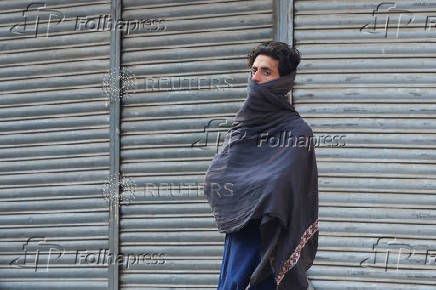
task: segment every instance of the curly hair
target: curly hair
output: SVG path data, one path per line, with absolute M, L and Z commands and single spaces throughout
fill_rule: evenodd
M 291 48 L 288 44 L 281 42 L 271 41 L 260 43 L 257 47 L 256 47 L 251 50 L 248 55 L 248 62 L 249 68 L 251 68 L 256 58 L 259 54 L 270 56 L 270 57 L 279 61 L 278 67 L 279 75 L 283 76 L 287 75 L 296 70 L 301 60 L 299 51 L 295 48 Z

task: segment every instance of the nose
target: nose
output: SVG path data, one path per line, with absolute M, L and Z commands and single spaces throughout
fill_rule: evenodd
M 260 75 L 260 71 L 258 70 L 253 74 L 252 72 L 252 80 L 256 82 L 257 83 L 259 83 L 261 80 Z

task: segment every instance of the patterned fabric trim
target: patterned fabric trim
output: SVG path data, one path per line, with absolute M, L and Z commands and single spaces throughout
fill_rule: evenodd
M 282 267 L 280 272 L 277 277 L 277 285 L 279 285 L 286 273 L 294 267 L 298 261 L 300 257 L 301 252 L 303 248 L 309 239 L 318 231 L 319 227 L 318 225 L 319 219 L 317 219 L 312 225 L 308 227 L 301 237 L 300 241 L 298 245 L 295 249 L 291 256 L 286 260 Z

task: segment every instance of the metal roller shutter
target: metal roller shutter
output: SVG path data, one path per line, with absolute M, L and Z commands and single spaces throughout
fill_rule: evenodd
M 434 55 L 434 17 L 436 4 L 425 1 L 390 1 L 295 1 L 294 34 L 293 42 L 302 54 L 302 62 L 297 75 L 294 99 L 297 109 L 312 127 L 317 136 L 344 135 L 343 144 L 325 143 L 316 149 L 320 178 L 320 241 L 315 265 L 309 271 L 315 289 L 434 289 L 436 285 L 435 266 L 436 233 L 435 229 L 436 187 L 435 173 L 436 121 L 434 117 L 436 112 Z M 432 23 L 432 29 L 427 28 Z
M 201 187 L 202 178 L 216 150 L 215 141 L 220 133 L 229 127 L 235 113 L 245 98 L 248 66 L 244 57 L 255 44 L 272 38 L 272 1 L 160 1 L 123 1 L 123 20 L 146 19 L 162 20 L 159 31 L 135 31 L 123 38 L 122 65 L 136 76 L 137 87 L 134 95 L 123 99 L 121 131 L 121 173 L 137 186 L 134 200 L 122 202 L 120 212 L 120 252 L 153 255 L 158 258 L 124 267 L 120 276 L 121 289 L 166 289 L 181 288 L 216 289 L 223 250 L 224 235 L 219 233 Z M 187 81 L 183 77 L 191 79 L 191 84 Z M 174 183 L 167 186 L 163 183 Z
M 48 0 L 41 3 L 29 1 L 0 1 L 0 289 L 107 289 L 107 266 L 103 262 L 94 260 L 102 249 L 108 249 L 108 204 L 102 196 L 102 188 L 109 175 L 109 103 L 101 88 L 103 76 L 110 68 L 110 31 L 74 30 L 77 16 L 93 18 L 110 13 L 110 1 L 76 1 Z M 35 34 L 35 23 L 40 27 Z

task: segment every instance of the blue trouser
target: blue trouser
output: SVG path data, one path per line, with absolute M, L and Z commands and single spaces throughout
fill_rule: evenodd
M 250 277 L 256 267 L 260 261 L 260 256 L 261 240 L 259 228 L 259 220 L 251 220 L 245 227 L 238 231 L 226 235 L 225 239 L 224 250 L 219 279 L 218 290 L 244 290 L 249 283 Z M 260 283 L 251 287 L 250 290 L 272 290 L 276 289 L 276 285 L 273 276 L 271 275 Z

